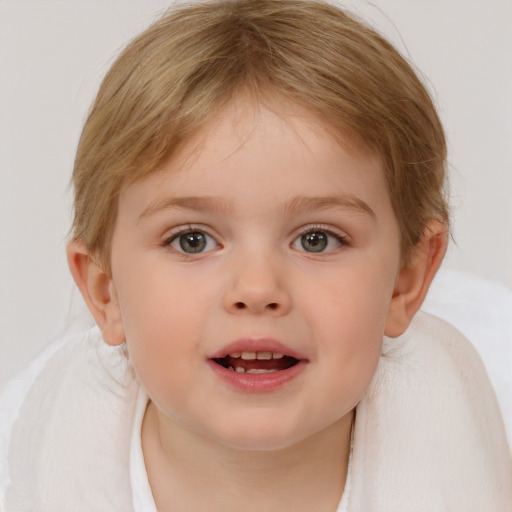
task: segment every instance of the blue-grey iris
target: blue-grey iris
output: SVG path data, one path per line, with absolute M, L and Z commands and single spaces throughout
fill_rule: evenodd
M 179 243 L 182 250 L 187 253 L 197 253 L 201 252 L 205 249 L 207 241 L 204 233 L 199 231 L 195 232 L 190 232 L 180 235 L 179 239 Z
M 301 244 L 305 251 L 312 252 L 322 252 L 327 246 L 328 242 L 328 238 L 326 234 L 320 231 L 316 231 L 307 233 L 301 236 Z

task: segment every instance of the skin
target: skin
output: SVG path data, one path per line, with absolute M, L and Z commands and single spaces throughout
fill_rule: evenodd
M 299 109 L 272 110 L 246 102 L 232 103 L 181 152 L 157 173 L 123 190 L 112 245 L 112 275 L 106 274 L 79 241 L 70 242 L 68 253 L 71 270 L 108 343 L 127 343 L 136 373 L 151 400 L 143 423 L 142 440 L 148 476 L 159 510 L 239 510 L 242 503 L 247 510 L 333 511 L 337 507 L 345 482 L 354 409 L 373 376 L 380 354 L 383 335 L 396 336 L 403 332 L 420 305 L 447 248 L 444 225 L 432 220 L 407 266 L 401 268 L 399 228 L 385 184 L 381 161 L 346 137 L 341 146 L 316 117 Z M 234 340 L 272 338 L 301 354 L 305 362 L 302 371 L 292 380 L 270 391 L 251 393 L 226 384 L 212 369 L 210 358 Z M 203 233 L 207 244 L 200 252 L 188 254 L 179 243 L 186 231 Z M 307 234 L 326 237 L 327 245 L 315 253 L 307 243 Z

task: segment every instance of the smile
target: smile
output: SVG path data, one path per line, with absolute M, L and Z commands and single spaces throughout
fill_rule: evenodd
M 210 356 L 208 361 L 215 374 L 225 383 L 238 390 L 254 393 L 274 391 L 297 377 L 306 367 L 309 362 L 307 358 L 279 342 L 271 339 L 243 339 L 230 344 L 221 351 Z

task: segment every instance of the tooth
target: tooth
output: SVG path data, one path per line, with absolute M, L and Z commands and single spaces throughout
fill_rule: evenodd
M 228 369 L 232 371 L 235 371 L 235 368 L 233 366 L 229 366 Z
M 234 358 L 240 358 L 241 354 L 241 352 L 236 352 L 228 355 L 231 357 Z
M 269 373 L 276 370 L 258 369 L 250 369 L 246 371 L 246 373 L 251 374 L 258 374 Z
M 272 358 L 275 359 L 280 359 L 284 357 L 284 354 L 280 353 L 272 353 Z
M 257 352 L 256 356 L 258 360 L 268 360 L 272 359 L 272 353 L 270 352 Z
M 254 352 L 249 352 L 245 351 L 241 353 L 241 358 L 244 360 L 252 360 L 256 359 L 256 353 Z
M 237 367 L 236 366 L 235 371 L 241 373 L 245 373 L 245 369 L 242 367 Z

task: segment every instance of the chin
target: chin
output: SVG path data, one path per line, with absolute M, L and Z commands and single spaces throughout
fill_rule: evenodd
M 266 421 L 244 421 L 237 425 L 232 422 L 222 432 L 218 432 L 216 436 L 217 440 L 224 445 L 232 449 L 247 451 L 276 451 L 285 449 L 305 439 L 308 435 L 304 432 L 297 432 L 296 426 L 287 425 L 286 422 L 276 420 L 274 416 L 274 421 L 264 420 Z
M 231 449 L 239 451 L 256 452 L 275 452 L 286 449 L 294 445 L 296 443 L 288 437 L 284 436 L 263 437 L 261 436 L 256 436 L 248 437 L 250 436 L 241 437 L 224 441 L 225 446 Z

